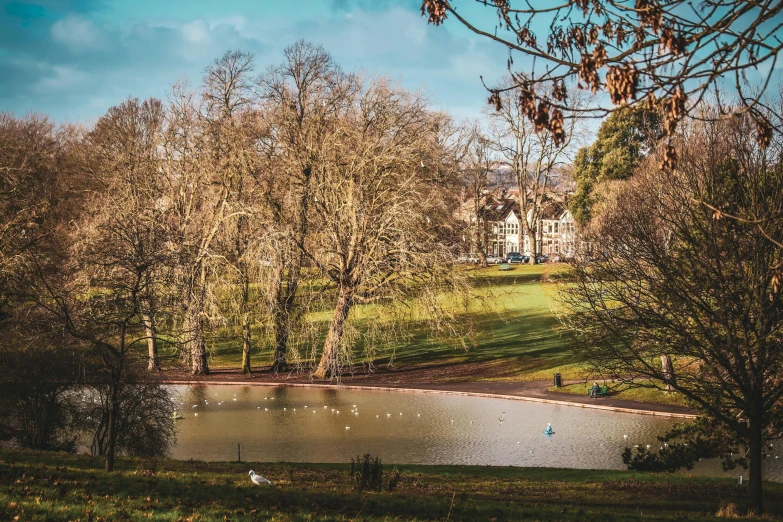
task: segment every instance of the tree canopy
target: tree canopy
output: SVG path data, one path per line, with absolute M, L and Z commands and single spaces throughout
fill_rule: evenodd
M 611 114 L 601 125 L 594 143 L 579 150 L 574 160 L 573 178 L 576 183 L 576 191 L 570 202 L 570 208 L 576 220 L 583 224 L 590 220 L 592 206 L 595 199 L 594 189 L 597 184 L 605 180 L 624 180 L 629 179 L 640 162 L 650 151 L 661 132 L 660 124 L 661 120 L 659 113 L 646 107 L 639 106 L 626 108 Z
M 605 373 L 631 385 L 676 389 L 715 425 L 734 435 L 734 441 L 746 448 L 750 469 L 752 506 L 759 513 L 762 509 L 761 469 L 765 441 L 783 436 L 783 349 L 783 302 L 780 266 L 782 249 L 765 235 L 779 237 L 783 229 L 783 168 L 777 157 L 756 147 L 750 132 L 753 122 L 748 118 L 737 118 L 729 125 L 713 122 L 694 125 L 679 143 L 682 160 L 676 173 L 661 172 L 650 157 L 618 191 L 615 198 L 607 203 L 588 240 L 601 249 L 602 254 L 575 267 L 575 283 L 564 287 L 561 296 L 570 312 L 562 317 L 567 327 L 575 331 L 584 355 Z M 659 362 L 661 352 L 670 354 L 675 371 Z M 716 202 L 715 210 L 700 203 L 704 200 Z

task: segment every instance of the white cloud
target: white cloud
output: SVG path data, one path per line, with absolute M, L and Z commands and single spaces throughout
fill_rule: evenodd
M 210 36 L 210 29 L 204 20 L 197 19 L 182 25 L 180 29 L 186 41 L 195 44 L 201 44 L 206 42 Z
M 74 51 L 92 50 L 100 46 L 103 42 L 103 36 L 91 20 L 89 20 L 75 16 L 70 16 L 62 20 L 59 20 L 52 25 L 51 30 L 51 34 L 54 41 L 64 44 L 69 48 Z
M 70 90 L 78 87 L 81 85 L 87 85 L 89 79 L 89 75 L 77 69 L 71 67 L 54 65 L 51 69 L 51 74 L 40 79 L 34 86 L 34 90 L 40 93 L 45 94 L 53 93 Z

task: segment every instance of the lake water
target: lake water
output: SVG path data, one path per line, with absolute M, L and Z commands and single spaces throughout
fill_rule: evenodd
M 664 433 L 676 420 L 667 418 L 521 401 L 429 393 L 367 391 L 344 389 L 221 385 L 217 386 L 172 387 L 180 402 L 177 442 L 171 453 L 174 458 L 213 461 L 237 460 L 237 443 L 241 444 L 242 460 L 256 462 L 318 462 L 347 463 L 358 454 L 370 453 L 388 463 L 523 466 L 598 469 L 624 469 L 620 454 L 626 446 L 638 444 L 660 444 L 655 437 Z M 765 475 L 771 479 L 783 481 L 783 463 L 773 457 L 765 461 Z M 720 474 L 718 463 L 702 463 L 696 473 Z M 542 432 L 550 422 L 555 433 L 549 437 Z

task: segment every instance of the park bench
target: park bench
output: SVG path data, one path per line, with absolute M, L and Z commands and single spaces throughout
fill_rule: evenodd
M 609 390 L 608 386 L 603 386 L 598 388 L 596 392 L 596 397 L 604 397 L 609 395 Z M 593 395 L 592 386 L 587 390 L 588 397 L 589 396 L 593 397 L 591 396 Z
M 499 265 L 499 270 L 505 271 L 511 269 L 511 265 L 508 263 L 504 263 Z

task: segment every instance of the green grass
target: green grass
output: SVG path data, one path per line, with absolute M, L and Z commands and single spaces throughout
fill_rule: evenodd
M 637 387 L 639 386 L 630 387 L 629 385 L 620 383 L 607 383 L 611 397 L 621 399 L 681 406 L 686 406 L 687 404 L 681 394 L 675 392 L 671 393 L 651 388 Z M 588 391 L 592 387 L 592 382 L 581 383 L 566 385 L 559 388 L 551 387 L 548 390 L 566 394 L 582 395 L 586 396 Z M 599 385 L 604 385 L 603 381 L 599 381 Z
M 393 367 L 398 370 L 427 366 L 437 368 L 431 377 L 431 382 L 486 381 L 550 381 L 554 372 L 560 372 L 564 381 L 584 380 L 592 377 L 585 363 L 561 329 L 553 310 L 556 305 L 557 280 L 568 276 L 568 265 L 513 265 L 510 271 L 500 271 L 497 266 L 468 269 L 474 283 L 473 296 L 468 310 L 460 319 L 471 324 L 474 334 L 466 346 L 433 335 L 424 322 L 409 321 L 404 327 L 408 337 L 383 343 L 369 356 L 361 339 L 356 344 L 352 360 L 359 369 L 371 359 L 376 368 Z M 241 361 L 239 333 L 227 331 L 210 339 L 211 355 L 210 365 L 214 369 L 237 369 Z M 614 387 L 613 396 L 624 399 L 666 404 L 684 405 L 681 396 L 640 388 Z M 353 309 L 351 319 L 353 325 L 359 332 L 368 330 L 368 325 L 383 328 L 383 312 L 374 305 L 360 305 Z M 255 331 L 252 361 L 254 367 L 269 367 L 272 362 L 272 340 L 259 331 Z M 327 307 L 308 316 L 321 332 L 308 349 L 318 355 L 331 314 L 331 308 Z M 564 393 L 584 394 L 586 385 L 574 385 L 552 390 Z
M 425 365 L 447 366 L 464 363 L 479 363 L 482 371 L 466 376 L 445 377 L 448 379 L 493 380 L 527 380 L 550 379 L 553 372 L 560 371 L 566 379 L 584 378 L 584 374 L 576 356 L 569 348 L 558 328 L 558 322 L 551 309 L 556 285 L 548 281 L 564 273 L 568 268 L 556 265 L 512 265 L 512 270 L 502 272 L 495 266 L 470 271 L 474 281 L 474 297 L 467 313 L 461 316 L 461 320 L 472 325 L 473 334 L 465 345 L 433 334 L 424 322 L 411 321 L 406 325 L 407 337 L 383 344 L 373 352 L 373 364 L 380 366 L 393 364 L 396 369 Z M 241 360 L 239 333 L 224 330 L 221 335 L 210 339 L 211 356 L 210 365 L 214 368 L 239 368 Z M 272 341 L 257 328 L 254 334 L 253 366 L 268 367 L 272 361 Z M 365 331 L 369 322 L 378 323 L 379 312 L 373 304 L 354 307 L 351 319 L 358 331 Z M 309 318 L 324 333 L 331 315 L 329 308 L 311 314 Z M 367 362 L 364 343 L 358 341 L 354 353 L 354 362 L 360 365 Z M 321 336 L 313 344 L 317 351 L 322 341 Z M 170 352 L 163 354 L 174 360 Z
M 212 463 L 160 460 L 119 459 L 114 474 L 101 471 L 101 459 L 52 453 L 0 450 L 0 519 L 54 521 L 79 520 L 275 520 L 280 521 L 333 520 L 444 520 L 456 521 L 557 520 L 567 521 L 716 520 L 715 515 L 738 497 L 734 480 L 617 471 L 447 466 L 398 466 L 402 474 L 398 488 L 391 492 L 358 494 L 350 484 L 347 465 L 306 464 Z M 765 483 L 766 502 L 770 516 L 783 515 L 783 483 Z M 251 468 L 273 480 L 274 487 L 253 486 L 246 473 Z

